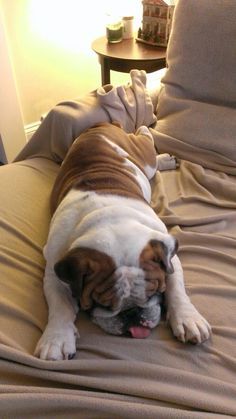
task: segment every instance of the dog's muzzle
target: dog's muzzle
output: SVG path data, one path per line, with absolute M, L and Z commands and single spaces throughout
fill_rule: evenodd
M 120 311 L 114 311 L 101 307 L 96 307 L 91 310 L 91 315 L 93 322 L 99 326 L 109 334 L 118 335 L 126 335 L 136 338 L 145 338 L 150 335 L 151 330 L 159 324 L 161 316 L 161 309 L 162 295 L 158 293 L 151 297 L 146 303 L 141 306 L 136 306 L 129 300 L 123 302 L 122 307 Z

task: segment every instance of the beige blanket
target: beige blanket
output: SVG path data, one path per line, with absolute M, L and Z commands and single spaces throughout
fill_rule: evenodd
M 180 242 L 179 255 L 183 264 L 187 290 L 197 307 L 213 326 L 213 338 L 200 346 L 184 345 L 174 339 L 164 318 L 161 323 L 146 340 L 136 340 L 126 337 L 117 337 L 108 335 L 91 322 L 83 312 L 77 323 L 80 333 L 79 348 L 75 359 L 70 361 L 50 362 L 38 360 L 33 355 L 34 347 L 46 324 L 47 308 L 43 294 L 42 283 L 44 265 L 42 247 L 46 240 L 49 222 L 49 193 L 58 168 L 57 164 L 45 158 L 35 158 L 5 166 L 0 168 L 1 207 L 0 212 L 0 371 L 0 418 L 23 419 L 50 418 L 146 418 L 223 418 L 236 415 L 236 335 L 235 316 L 236 310 L 235 245 L 236 223 L 236 181 L 234 177 L 204 169 L 198 165 L 183 161 L 177 171 L 158 173 L 153 181 L 153 206 Z

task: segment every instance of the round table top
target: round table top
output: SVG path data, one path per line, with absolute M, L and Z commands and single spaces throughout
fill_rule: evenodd
M 122 60 L 151 60 L 164 59 L 166 56 L 166 48 L 153 46 L 136 41 L 135 38 L 129 39 L 125 39 L 120 42 L 116 43 L 108 43 L 107 38 L 104 36 L 93 41 L 92 45 L 92 49 L 100 56 Z

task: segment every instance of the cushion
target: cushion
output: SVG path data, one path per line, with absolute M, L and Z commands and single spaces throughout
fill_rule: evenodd
M 201 164 L 208 168 L 223 171 L 229 174 L 236 174 L 236 70 L 236 45 L 234 41 L 236 37 L 236 0 L 178 0 L 175 10 L 172 29 L 167 52 L 167 72 L 162 80 L 163 84 L 157 107 L 157 116 L 158 120 L 154 132 L 156 145 L 159 152 L 171 152 L 180 158 Z
M 43 247 L 47 239 L 50 220 L 49 197 L 54 180 L 59 168 L 57 164 L 47 159 L 35 158 L 13 164 L 6 165 L 1 167 L 0 186 L 1 197 L 0 218 L 0 287 L 1 291 L 0 300 L 0 344 L 25 352 L 33 353 L 36 344 L 47 321 L 47 305 L 43 294 L 42 281 L 45 263 L 42 252 Z

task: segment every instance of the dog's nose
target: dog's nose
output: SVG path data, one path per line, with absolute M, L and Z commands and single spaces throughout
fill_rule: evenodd
M 126 310 L 121 313 L 124 318 L 125 321 L 134 324 L 139 324 L 139 323 L 141 316 L 142 309 L 141 308 L 136 306 Z

